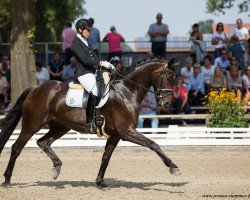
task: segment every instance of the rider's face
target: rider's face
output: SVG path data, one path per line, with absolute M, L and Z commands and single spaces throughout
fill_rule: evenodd
M 89 37 L 90 33 L 90 29 L 87 28 L 87 29 L 82 30 L 82 33 L 83 37 L 87 39 Z

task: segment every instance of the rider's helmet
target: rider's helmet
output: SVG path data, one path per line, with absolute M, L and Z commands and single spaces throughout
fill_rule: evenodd
M 80 28 L 85 29 L 90 29 L 91 28 L 91 24 L 89 20 L 84 18 L 79 19 L 76 23 L 76 26 L 75 27 L 78 32 L 79 27 Z

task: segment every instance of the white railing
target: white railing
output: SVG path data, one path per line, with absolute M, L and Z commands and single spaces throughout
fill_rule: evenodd
M 147 128 L 137 129 L 138 131 L 144 133 L 147 138 L 148 137 L 162 146 L 173 145 L 250 145 L 250 128 L 218 128 L 196 127 L 185 127 L 171 126 L 167 128 L 156 128 L 158 129 Z M 105 146 L 106 142 L 106 138 L 99 138 L 95 135 L 87 134 L 82 134 L 72 130 L 51 145 L 57 147 L 82 147 L 101 146 Z M 26 145 L 26 147 L 37 147 L 36 141 L 49 131 L 43 128 L 31 138 Z M 12 145 L 19 136 L 20 130 L 15 130 L 13 134 L 10 138 L 5 147 L 11 147 Z M 118 145 L 121 146 L 138 146 L 134 144 L 129 142 L 120 141 Z M 146 133 L 151 133 L 149 134 L 145 134 Z

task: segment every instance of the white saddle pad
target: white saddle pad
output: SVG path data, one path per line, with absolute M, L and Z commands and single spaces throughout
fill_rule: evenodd
M 84 90 L 82 89 L 75 89 L 69 88 L 67 92 L 66 99 L 66 105 L 70 106 L 71 107 L 78 107 L 82 108 L 83 106 L 83 100 Z M 107 87 L 105 92 L 104 95 L 104 96 L 96 107 L 97 108 L 102 108 L 100 107 L 104 106 L 108 99 L 109 95 L 109 88 Z

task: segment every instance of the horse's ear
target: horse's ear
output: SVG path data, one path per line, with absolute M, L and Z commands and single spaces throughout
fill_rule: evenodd
M 170 59 L 167 66 L 169 70 L 170 68 L 172 71 L 172 67 L 175 61 L 174 57 L 173 59 Z

